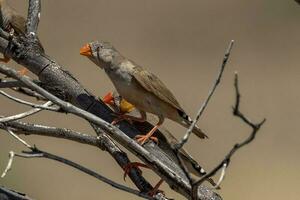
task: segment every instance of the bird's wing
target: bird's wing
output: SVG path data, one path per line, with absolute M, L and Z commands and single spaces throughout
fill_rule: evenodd
M 26 20 L 23 16 L 20 15 L 15 12 L 14 12 L 12 16 L 11 15 L 11 19 L 10 23 L 12 27 L 17 33 L 18 34 L 25 34 Z
M 137 65 L 135 65 L 132 72 L 133 77 L 137 80 L 140 85 L 149 92 L 153 94 L 163 101 L 180 110 L 183 111 L 183 110 L 174 96 L 168 88 L 164 85 L 162 81 L 159 80 L 159 78 L 150 72 Z

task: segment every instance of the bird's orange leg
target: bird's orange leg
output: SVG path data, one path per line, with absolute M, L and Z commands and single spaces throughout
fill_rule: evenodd
M 137 135 L 135 138 L 140 145 L 143 145 L 149 138 L 153 140 L 153 138 L 152 136 L 159 127 L 163 123 L 164 119 L 162 116 L 159 116 L 159 122 L 145 135 Z M 157 144 L 158 143 L 158 139 L 156 137 L 154 140 Z
M 141 174 L 143 172 L 138 168 L 140 167 L 149 168 L 147 169 L 151 168 L 147 165 L 142 163 L 136 162 L 132 162 L 123 167 L 124 171 L 124 175 L 123 177 L 125 182 L 126 178 L 126 177 L 129 173 L 132 168 L 135 168 L 139 170 Z
M 143 145 L 149 138 L 153 140 L 157 143 L 158 143 L 158 139 L 156 137 L 152 137 L 153 133 L 158 129 L 160 125 L 158 125 L 154 126 L 146 135 L 139 135 L 135 136 L 135 138 L 140 145 Z

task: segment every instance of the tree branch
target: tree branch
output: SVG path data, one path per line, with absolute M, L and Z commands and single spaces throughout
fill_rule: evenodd
M 30 106 L 34 108 L 39 108 L 43 110 L 58 111 L 59 111 L 60 108 L 55 107 L 47 106 L 36 104 L 20 99 L 10 95 L 1 90 L 0 89 L 0 94 L 18 103 L 25 105 Z
M 145 199 L 155 199 L 141 193 L 137 190 L 135 190 L 123 185 L 109 179 L 101 175 L 100 174 L 74 162 L 56 155 L 48 153 L 49 152 L 42 151 L 36 148 L 35 148 L 30 151 L 31 152 L 25 151 L 23 151 L 22 154 L 17 153 L 13 153 L 14 157 L 31 158 L 45 158 L 59 162 L 74 168 L 97 179 L 105 183 L 110 185 L 115 188 L 135 195 L 141 197 Z M 8 163 L 12 163 L 12 160 L 11 162 Z
M 6 168 L 1 177 L 3 178 L 10 169 L 11 169 L 12 165 L 13 159 L 16 155 L 17 157 L 30 158 L 38 158 L 42 157 L 54 160 L 60 162 L 77 169 L 83 172 L 96 178 L 101 181 L 106 183 L 120 190 L 137 195 L 146 199 L 155 199 L 145 194 L 143 194 L 138 191 L 117 183 L 93 171 L 74 162 L 56 155 L 48 153 L 44 151 L 39 150 L 38 148 L 34 146 L 34 147 L 29 144 L 24 140 L 17 136 L 11 129 L 7 128 L 6 127 L 7 132 L 11 135 L 18 141 L 31 150 L 30 152 L 23 151 L 23 154 L 19 154 L 12 152 L 10 152 L 9 160 Z
M 197 113 L 196 117 L 193 121 L 186 133 L 181 140 L 175 147 L 177 149 L 179 149 L 183 147 L 183 146 L 188 140 L 191 134 L 193 129 L 203 113 L 209 102 L 209 101 L 214 93 L 221 80 L 222 75 L 228 60 L 234 43 L 234 39 L 233 41 L 232 39 L 228 47 L 228 48 L 225 53 L 221 67 L 216 79 L 210 91 L 209 92 L 208 96 L 204 103 L 202 104 Z
M 26 27 L 26 31 L 27 35 L 32 35 L 36 37 L 37 30 L 40 18 L 41 5 L 41 1 L 39 0 L 29 0 L 28 14 Z
M 2 186 L 0 186 L 0 199 L 3 200 L 34 200 L 32 199 L 25 194 L 24 193 L 13 191 L 15 190 L 8 189 Z
M 41 111 L 42 110 L 44 109 L 40 108 L 35 108 L 33 109 L 32 109 L 28 111 L 18 114 L 12 116 L 4 117 L 0 118 L 0 123 L 1 123 L 17 120 L 27 117 L 31 115 L 33 115 Z M 53 102 L 49 101 L 45 103 L 41 106 L 44 107 L 51 106 Z
M 248 138 L 246 138 L 243 142 L 235 144 L 233 148 L 231 150 L 219 164 L 212 170 L 195 183 L 193 183 L 193 198 L 196 199 L 198 186 L 202 184 L 208 178 L 216 174 L 219 170 L 223 168 L 225 171 L 224 167 L 224 165 L 226 169 L 230 164 L 230 160 L 234 153 L 242 147 L 248 144 L 253 141 L 255 137 L 261 126 L 265 123 L 266 119 L 263 119 L 261 122 L 257 123 L 253 123 L 239 110 L 240 102 L 240 94 L 238 86 L 238 75 L 236 72 L 235 77 L 235 79 L 234 84 L 236 96 L 236 102 L 234 107 L 233 108 L 233 115 L 239 118 L 248 125 L 252 128 L 252 131 Z
M 12 80 L 14 81 L 1 80 L 0 78 L 0 88 L 8 88 L 19 87 L 23 87 L 24 85 L 18 81 Z

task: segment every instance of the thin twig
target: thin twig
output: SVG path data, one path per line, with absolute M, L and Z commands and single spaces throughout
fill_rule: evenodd
M 4 178 L 8 172 L 9 171 L 11 170 L 13 161 L 15 154 L 13 151 L 10 151 L 9 154 L 9 159 L 6 167 L 4 171 L 1 176 L 1 178 Z
M 108 184 L 117 189 L 130 193 L 143 198 L 152 200 L 153 198 L 148 196 L 148 195 L 140 193 L 139 191 L 128 187 L 111 180 L 101 175 L 100 174 L 74 162 L 56 155 L 43 151 L 37 149 L 34 149 L 30 152 L 23 151 L 23 154 L 19 154 L 15 153 L 15 157 L 16 156 L 24 158 L 46 158 L 48 159 L 57 161 L 64 164 L 72 167 L 99 180 L 107 184 Z
M 22 87 L 25 85 L 21 83 L 21 82 L 13 80 L 12 81 L 4 80 L 0 80 L 0 88 L 11 88 L 18 87 Z
M 11 135 L 17 140 L 25 146 L 30 149 L 31 149 L 35 148 L 33 147 L 26 142 L 26 141 L 22 139 L 14 133 L 11 129 L 8 128 L 6 129 L 9 134 Z
M 175 148 L 178 149 L 182 148 L 184 145 L 188 140 L 191 134 L 193 129 L 203 113 L 209 102 L 209 101 L 214 93 L 221 80 L 222 75 L 228 60 L 234 43 L 234 39 L 233 41 L 232 39 L 228 47 L 228 48 L 225 53 L 221 67 L 216 79 L 210 91 L 209 92 L 208 96 L 204 103 L 202 104 L 197 113 L 196 117 L 193 121 L 186 133 L 183 137 L 178 144 L 175 145 Z
M 25 194 L 22 192 L 18 192 L 15 190 L 9 189 L 2 186 L 0 186 L 0 190 L 1 200 L 33 200 L 33 199 L 29 197 Z
M 39 108 L 36 108 L 32 109 L 28 111 L 18 114 L 11 116 L 0 118 L 0 123 L 4 123 L 6 122 L 18 120 L 35 114 L 39 112 L 44 109 Z M 45 103 L 41 106 L 46 106 L 44 107 L 50 106 L 53 104 L 51 103 L 53 102 L 49 101 Z
M 13 91 L 14 89 L 14 91 L 27 96 L 36 98 L 38 100 L 47 101 L 47 99 L 41 95 L 32 90 L 25 87 L 17 87 L 15 88 L 11 88 Z
M 222 167 L 221 174 L 218 181 L 214 187 L 212 188 L 216 189 L 219 188 L 221 184 L 225 177 L 227 167 L 227 163 L 224 163 Z
M 212 170 L 204 176 L 199 180 L 193 184 L 192 189 L 193 194 L 192 195 L 192 199 L 196 199 L 197 195 L 198 186 L 199 186 L 208 178 L 214 175 L 225 165 L 228 167 L 230 163 L 230 160 L 234 153 L 238 150 L 245 145 L 246 145 L 253 141 L 257 133 L 261 126 L 265 123 L 266 119 L 264 119 L 260 122 L 255 124 L 251 122 L 248 118 L 241 113 L 239 109 L 240 103 L 240 94 L 238 86 L 238 75 L 239 74 L 235 73 L 235 79 L 234 84 L 236 96 L 236 100 L 235 105 L 233 108 L 233 115 L 239 118 L 244 122 L 251 127 L 252 127 L 252 133 L 242 142 L 234 145 L 230 152 L 226 155 L 224 159 Z
M 15 134 L 22 135 L 20 134 L 29 135 L 36 135 L 53 137 L 66 139 L 78 142 L 84 144 L 86 144 L 99 147 L 98 146 L 100 142 L 96 136 L 94 136 L 87 134 L 82 133 L 68 129 L 64 128 L 60 128 L 42 125 L 38 124 L 34 124 L 17 121 L 10 121 L 12 122 L 0 123 L 0 128 L 5 130 L 8 128 L 12 130 Z
M 33 107 L 34 108 L 39 108 L 44 110 L 57 111 L 61 109 L 57 107 L 46 106 L 32 103 L 18 98 L 10 95 L 1 90 L 0 89 L 0 94 L 18 103 Z
M 31 35 L 36 37 L 37 30 L 40 18 L 41 5 L 41 1 L 39 0 L 29 0 L 28 14 L 26 27 L 26 31 L 27 35 Z

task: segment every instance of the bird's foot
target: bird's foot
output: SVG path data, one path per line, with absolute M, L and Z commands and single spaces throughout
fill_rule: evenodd
M 160 190 L 159 189 L 159 188 L 163 182 L 163 179 L 161 179 L 155 186 L 152 190 L 147 193 L 150 197 L 152 197 L 158 193 L 158 192 L 164 194 L 164 191 Z
M 158 144 L 158 138 L 153 136 L 150 136 L 150 137 L 147 135 L 136 135 L 135 138 L 137 142 L 141 145 L 143 145 L 146 141 L 150 140 L 149 139 L 153 141 L 157 144 Z
M 132 168 L 136 168 L 142 175 L 142 172 L 139 168 L 139 167 L 150 168 L 148 165 L 142 163 L 136 162 L 132 162 L 123 167 L 124 171 L 124 175 L 123 178 L 125 182 L 126 178 L 126 177 L 129 173 Z

